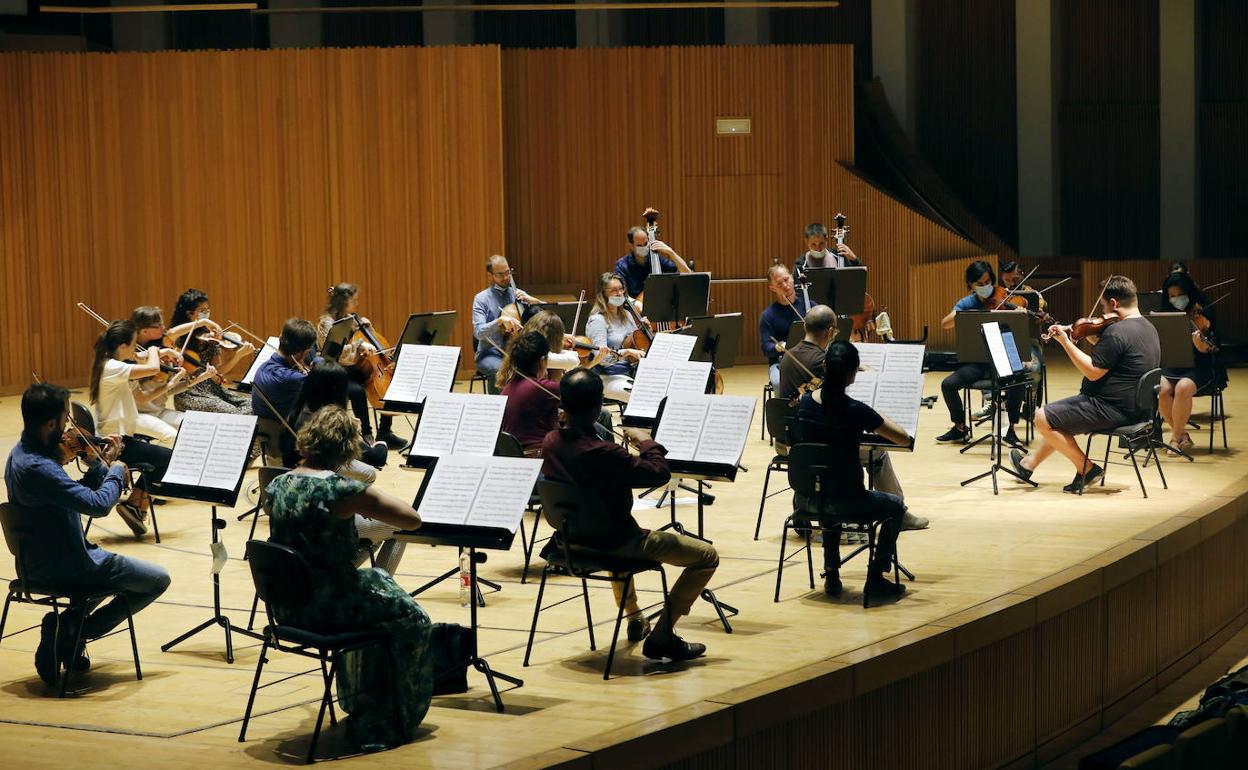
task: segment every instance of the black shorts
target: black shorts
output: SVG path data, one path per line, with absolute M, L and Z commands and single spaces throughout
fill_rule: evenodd
M 1131 423 L 1132 419 L 1114 407 L 1097 398 L 1079 394 L 1043 405 L 1044 414 L 1051 428 L 1067 435 L 1076 435 L 1099 431 L 1111 430 Z

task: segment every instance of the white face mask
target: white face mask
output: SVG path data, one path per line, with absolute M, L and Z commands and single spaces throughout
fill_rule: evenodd
M 823 259 L 825 252 L 821 251 L 817 251 L 811 250 L 807 252 L 807 258 L 813 260 Z
M 990 284 L 988 285 L 977 285 L 974 289 L 976 294 L 981 298 L 988 298 L 993 294 L 994 286 Z
M 198 320 L 210 320 L 210 310 L 205 310 L 200 312 L 197 316 Z
M 647 257 L 650 252 L 650 248 L 647 244 L 647 246 L 634 246 L 634 252 L 637 257 L 642 258 Z
M 1185 310 L 1191 301 L 1187 295 L 1178 295 L 1170 299 L 1172 306 L 1181 311 Z
M 613 307 L 622 307 L 625 303 L 626 297 L 622 295 L 615 295 L 608 297 L 609 304 Z

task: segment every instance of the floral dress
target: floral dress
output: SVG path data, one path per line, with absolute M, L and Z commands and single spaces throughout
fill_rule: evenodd
M 313 583 L 313 600 L 300 607 L 272 606 L 276 621 L 327 634 L 378 629 L 389 633 L 389 647 L 375 645 L 342 655 L 337 668 L 339 706 L 351 716 L 347 721 L 347 739 L 366 749 L 394 746 L 409 741 L 429 708 L 432 695 L 432 676 L 430 646 L 431 622 L 426 612 L 384 571 L 371 568 L 356 569 L 353 564 L 359 541 L 353 519 L 338 519 L 329 511 L 337 501 L 363 492 L 366 485 L 326 471 L 316 473 L 290 472 L 275 479 L 268 487 L 271 521 L 270 541 L 294 549 L 308 561 Z M 394 710 L 397 706 L 401 718 L 396 720 Z M 395 725 L 405 726 L 401 734 Z

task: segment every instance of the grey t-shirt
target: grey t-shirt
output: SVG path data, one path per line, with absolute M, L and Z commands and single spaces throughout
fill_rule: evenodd
M 1091 357 L 1094 366 L 1109 370 L 1106 375 L 1095 381 L 1084 379 L 1080 389 L 1081 394 L 1099 399 L 1128 416 L 1135 416 L 1138 410 L 1135 396 L 1139 378 L 1160 365 L 1160 343 L 1156 328 L 1144 316 L 1134 316 L 1105 327 L 1098 343 L 1092 348 Z

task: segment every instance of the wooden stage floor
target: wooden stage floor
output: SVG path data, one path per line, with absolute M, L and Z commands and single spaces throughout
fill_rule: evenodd
M 525 679 L 523 688 L 505 692 L 506 714 L 494 713 L 481 675 L 470 671 L 468 694 L 435 699 L 418 740 L 396 751 L 354 759 L 352 764 L 450 768 L 490 767 L 545 753 L 545 759 L 515 765 L 533 767 L 611 743 L 622 727 L 876 643 L 966 610 L 1096 556 L 1129 538 L 1242 482 L 1245 465 L 1236 458 L 1248 441 L 1248 428 L 1232 417 L 1228 424 L 1232 449 L 1164 463 L 1171 489 L 1163 491 L 1152 468 L 1145 471 L 1151 497 L 1143 500 L 1130 467 L 1114 466 L 1105 485 L 1079 498 L 1060 492 L 1073 470 L 1060 456 L 1037 472 L 1038 490 L 1007 480 L 996 498 L 987 479 L 962 488 L 959 481 L 987 467 L 985 447 L 964 454 L 933 442 L 948 426 L 943 404 L 922 412 L 916 452 L 892 455 L 912 510 L 933 522 L 927 531 L 902 533 L 901 559 L 918 576 L 903 601 L 863 611 L 861 603 L 862 558 L 843 571 L 847 591 L 835 600 L 806 587 L 804 558 L 791 562 L 778 605 L 772 602 L 780 528 L 789 494 L 770 499 L 759 542 L 751 539 L 770 448 L 754 431 L 736 484 L 715 483 L 716 502 L 707 509 L 706 532 L 720 551 L 721 565 L 711 584 L 721 599 L 742 609 L 730 636 L 721 630 L 709 605 L 700 602 L 679 629 L 687 638 L 708 644 L 708 656 L 686 665 L 665 667 L 643 659 L 638 646 L 622 643 L 611 681 L 600 679 L 614 614 L 609 587 L 590 588 L 600 650 L 590 653 L 579 600 L 543 612 L 531 667 L 520 666 L 537 586 L 519 584 L 523 556 L 518 545 L 508 554 L 491 553 L 481 575 L 503 583 L 481 612 L 481 650 L 496 669 Z M 75 697 L 53 698 L 32 669 L 37 631 L 6 637 L 0 645 L 0 739 L 7 766 L 131 766 L 140 756 L 147 766 L 255 766 L 300 760 L 313 725 L 320 677 L 306 674 L 261 692 L 247 743 L 236 740 L 259 644 L 236 636 L 237 661 L 225 664 L 221 631 L 210 630 L 166 654 L 158 646 L 210 615 L 208 508 L 173 501 L 158 511 L 164 543 L 135 542 L 116 516 L 99 521 L 91 533 L 102 546 L 166 566 L 174 577 L 168 594 L 138 617 L 137 626 L 145 679 L 135 683 L 124 635 L 91 645 L 94 668 Z M 223 536 L 231 557 L 222 576 L 224 603 L 235 622 L 244 624 L 252 593 L 242 553 L 248 527 L 229 516 Z M 456 565 L 452 549 L 409 546 L 397 580 L 409 589 Z M 453 580 L 419 597 L 434 620 L 468 623 Z M 727 371 L 727 392 L 758 396 L 766 373 L 761 366 Z M 422 475 L 390 466 L 377 482 L 386 490 L 411 499 Z M 18 398 L 0 398 L 0 431 L 11 442 L 19 432 Z M 1078 382 L 1069 366 L 1051 370 L 1050 393 L 1056 399 L 1073 392 Z M 37 624 L 40 613 L 21 605 L 10 612 L 9 632 Z M 278 654 L 266 671 L 274 677 L 306 669 L 302 661 Z M 1226 402 L 1231 416 L 1248 411 L 1244 389 L 1230 388 Z M 549 600 L 574 596 L 578 588 L 566 580 L 547 588 Z M 657 602 L 657 580 L 642 581 L 643 597 Z M 926 393 L 939 394 L 940 372 L 927 375 Z M 667 520 L 665 511 L 639 514 L 654 527 Z M 679 517 L 692 525 L 695 507 L 682 503 Z M 1202 422 L 1209 399 L 1199 399 L 1196 418 Z M 12 562 L 5 557 L 0 576 L 12 577 Z M 1199 444 L 1208 439 L 1203 429 L 1193 434 Z M 321 750 L 334 750 L 332 733 Z

